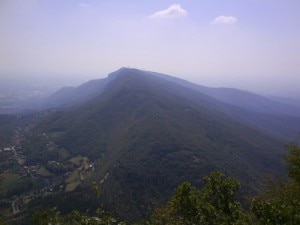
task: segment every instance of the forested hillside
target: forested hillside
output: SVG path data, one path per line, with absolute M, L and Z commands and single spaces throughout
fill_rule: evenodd
M 300 223 L 300 162 L 300 148 L 292 144 L 289 147 L 289 154 L 286 158 L 289 181 L 277 181 L 270 186 L 257 196 L 248 198 L 250 206 L 246 211 L 236 197 L 240 187 L 238 180 L 228 177 L 221 173 L 214 172 L 203 178 L 204 184 L 203 188 L 197 189 L 188 182 L 185 182 L 178 186 L 170 200 L 165 207 L 157 208 L 154 212 L 150 220 L 137 222 L 137 224 L 160 225 L 201 225 L 205 224 L 210 225 L 226 225 L 231 224 L 250 225 L 296 225 Z M 110 214 L 98 209 L 96 217 L 90 217 L 75 211 L 67 215 L 61 216 L 55 208 L 47 211 L 36 213 L 33 218 L 34 224 L 60 223 L 67 224 L 121 224 L 127 224 L 117 220 Z
M 3 200 L 1 209 L 6 220 L 16 219 L 19 223 L 27 224 L 35 210 L 55 207 L 64 214 L 77 210 L 94 214 L 99 206 L 122 220 L 129 222 L 137 222 L 144 218 L 149 218 L 155 209 L 167 203 L 176 187 L 186 181 L 192 183 L 195 190 L 202 190 L 206 182 L 200 179 L 215 171 L 240 180 L 241 188 L 237 196 L 242 205 L 248 205 L 245 196 L 254 195 L 261 190 L 266 176 L 285 177 L 283 159 L 286 152 L 283 146 L 285 142 L 284 136 L 296 133 L 299 118 L 295 116 L 272 114 L 263 114 L 220 101 L 198 90 L 141 70 L 123 68 L 111 74 L 107 80 L 92 81 L 69 91 L 66 98 L 64 89 L 50 98 L 60 104 L 38 112 L 14 116 L 3 116 L 0 128 L 7 131 L 2 142 L 2 166 L 0 194 Z M 99 190 L 101 197 L 95 199 L 95 190 Z M 73 101 L 64 102 L 72 96 Z M 291 121 L 295 122 L 290 126 Z

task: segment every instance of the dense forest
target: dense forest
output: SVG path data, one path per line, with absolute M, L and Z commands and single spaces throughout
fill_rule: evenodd
M 91 81 L 75 88 L 62 89 L 44 101 L 48 109 L 43 105 L 35 112 L 18 115 L 0 115 L 0 219 L 12 225 L 43 224 L 117 224 L 124 220 L 128 224 L 290 224 L 297 223 L 298 198 L 297 171 L 292 165 L 296 165 L 298 146 L 290 145 L 291 153 L 287 160 L 290 181 L 273 181 L 279 178 L 285 180 L 289 177 L 285 172 L 283 157 L 288 153 L 282 143 L 297 143 L 296 137 L 300 124 L 299 113 L 294 108 L 254 94 L 231 89 L 208 88 L 166 75 L 134 69 L 121 68 L 104 79 Z M 273 177 L 268 183 L 264 177 L 271 173 Z M 52 108 L 51 102 L 60 103 Z
M 289 147 L 289 155 L 285 158 L 289 180 L 283 181 L 277 181 L 264 190 L 258 195 L 254 197 L 249 197 L 249 208 L 245 207 L 237 198 L 237 194 L 240 187 L 238 180 L 228 177 L 223 174 L 218 172 L 214 172 L 203 178 L 204 186 L 200 189 L 195 188 L 191 183 L 185 182 L 177 187 L 172 197 L 165 207 L 156 209 L 149 220 L 140 222 L 137 224 L 158 225 L 239 225 L 295 225 L 300 224 L 300 147 L 290 143 Z M 56 224 L 64 224 L 69 225 L 73 224 L 88 225 L 92 225 L 127 224 L 116 219 L 110 214 L 101 209 L 98 209 L 96 215 L 91 215 L 74 211 L 68 214 L 63 215 L 55 208 L 35 213 L 32 219 L 33 224 L 39 225 Z M 100 191 L 96 186 L 94 186 L 95 196 L 99 197 Z

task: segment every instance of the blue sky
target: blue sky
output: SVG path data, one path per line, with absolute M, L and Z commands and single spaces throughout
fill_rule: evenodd
M 203 85 L 235 87 L 267 94 L 279 94 L 300 95 L 300 0 L 186 0 L 178 1 L 156 0 L 147 1 L 133 0 L 97 0 L 0 0 L 0 77 L 18 78 L 69 79 L 85 81 L 94 78 L 100 78 L 121 67 L 127 66 L 175 75 Z

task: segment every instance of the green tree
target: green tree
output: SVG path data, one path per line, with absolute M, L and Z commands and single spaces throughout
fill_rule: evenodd
M 152 220 L 151 219 L 151 224 L 160 225 L 164 224 L 166 225 L 170 224 L 183 225 L 195 224 L 208 225 L 223 225 L 246 224 L 246 217 L 241 205 L 235 198 L 237 192 L 239 188 L 239 184 L 237 180 L 229 178 L 222 174 L 217 172 L 213 172 L 208 176 L 203 178 L 204 182 L 204 186 L 200 191 L 187 182 L 185 182 L 177 188 L 172 198 L 166 207 L 156 211 Z
M 177 188 L 170 202 L 169 203 L 168 208 L 171 209 L 171 213 L 172 213 L 174 217 L 178 217 L 177 220 L 180 221 L 184 221 L 186 225 L 187 224 L 193 224 L 197 221 L 198 213 L 198 208 L 200 196 L 200 192 L 189 183 L 185 182 Z
M 300 148 L 293 144 L 288 145 L 289 153 L 287 157 L 285 158 L 287 163 L 288 174 L 291 180 L 282 184 L 277 185 L 272 188 L 259 196 L 253 199 L 252 202 L 251 210 L 254 215 L 256 219 L 258 224 L 271 225 L 300 225 Z
M 288 174 L 291 179 L 296 183 L 299 185 L 300 185 L 300 147 L 294 144 L 289 144 L 291 145 L 288 145 L 289 150 L 289 154 L 285 159 L 287 163 L 288 170 Z
M 62 222 L 61 216 L 59 211 L 55 208 L 54 208 L 52 209 L 51 209 L 43 211 L 39 211 L 34 214 L 32 218 L 32 221 L 34 225 L 46 225 L 50 224 L 50 223 L 54 225 L 59 224 Z
M 203 178 L 205 183 L 204 187 L 202 191 L 202 203 L 204 207 L 202 207 L 203 220 L 204 224 L 225 224 L 231 225 L 236 224 L 244 224 L 246 220 L 245 214 L 241 206 L 240 202 L 235 199 L 235 197 L 240 187 L 239 183 L 236 179 L 232 179 L 219 172 L 214 172 L 207 176 Z
M 50 225 L 48 224 L 55 225 L 125 225 L 125 223 L 119 221 L 112 217 L 110 213 L 108 213 L 101 209 L 98 209 L 97 212 L 96 216 L 90 216 L 83 214 L 78 211 L 74 211 L 70 213 L 65 215 L 61 215 L 61 213 L 55 208 L 47 210 L 46 211 L 38 212 L 33 216 L 32 221 L 34 225 Z

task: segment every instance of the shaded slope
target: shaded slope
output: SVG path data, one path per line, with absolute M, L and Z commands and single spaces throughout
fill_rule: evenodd
M 231 88 L 211 88 L 199 85 L 171 76 L 152 72 L 147 72 L 185 87 L 199 92 L 224 103 L 223 112 L 235 120 L 262 131 L 267 134 L 275 137 L 281 139 L 286 142 L 295 141 L 299 140 L 300 124 L 300 111 L 295 102 L 291 102 L 285 101 L 284 103 L 267 98 L 253 93 Z
M 215 88 L 207 87 L 195 84 L 182 79 L 163 74 L 152 72 L 147 72 L 149 73 L 175 83 L 179 84 L 183 86 L 200 92 L 216 99 L 222 102 L 245 109 L 251 111 L 261 113 L 270 114 L 281 115 L 300 116 L 300 110 L 294 102 L 288 101 L 279 101 L 249 92 L 233 88 Z
M 42 108 L 60 108 L 73 106 L 82 103 L 91 99 L 101 94 L 108 82 L 107 78 L 104 79 L 92 80 L 81 85 L 77 87 L 65 87 L 61 89 L 52 95 L 43 100 L 40 104 L 41 109 Z
M 57 108 L 66 108 L 74 106 L 89 101 L 94 98 L 102 94 L 107 85 L 119 74 L 128 69 L 125 68 L 121 68 L 114 72 L 110 73 L 107 78 L 92 80 L 82 84 L 77 87 L 64 87 L 59 90 L 50 96 L 44 99 L 40 102 L 39 107 L 44 109 Z

